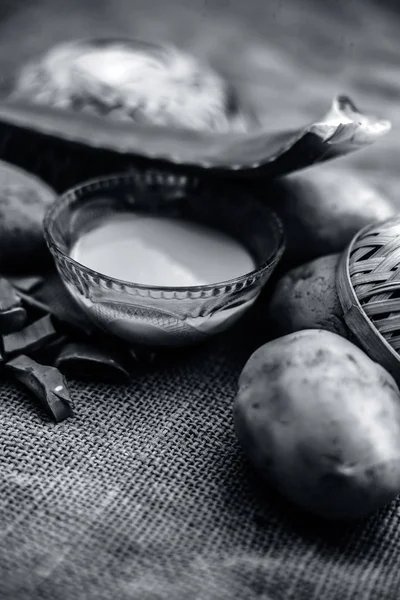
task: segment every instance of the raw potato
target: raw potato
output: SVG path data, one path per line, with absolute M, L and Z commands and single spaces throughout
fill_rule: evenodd
M 34 187 L 25 186 L 19 184 L 9 184 L 5 187 L 0 186 L 0 272 L 7 273 L 17 271 L 28 271 L 40 267 L 43 260 L 49 261 L 49 254 L 46 247 L 43 232 L 42 222 L 46 209 L 55 198 L 45 187 L 42 193 Z
M 270 342 L 257 350 L 250 358 L 240 376 L 238 393 L 234 405 L 234 420 L 238 437 L 249 458 L 264 477 L 292 502 L 319 516 L 332 519 L 342 519 L 363 517 L 387 504 L 400 493 L 400 393 L 392 377 L 350 342 L 333 333 L 320 330 L 305 330 Z
M 353 337 L 344 321 L 343 312 L 336 289 L 336 271 L 340 256 L 339 254 L 322 257 L 291 270 L 278 281 L 271 298 L 267 314 L 267 324 L 272 330 L 275 337 L 307 329 L 324 329 L 340 335 L 353 341 Z
M 324 165 L 319 167 L 278 179 L 273 183 L 267 193 L 269 205 L 277 212 L 282 219 L 286 234 L 287 246 L 283 264 L 292 267 L 322 256 L 341 252 L 360 229 L 371 223 L 389 218 L 396 212 L 393 204 L 364 180 L 353 174 Z

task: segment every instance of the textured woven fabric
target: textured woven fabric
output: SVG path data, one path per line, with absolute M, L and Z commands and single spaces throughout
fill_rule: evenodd
M 187 351 L 145 372 L 140 372 L 131 386 L 116 386 L 72 384 L 77 416 L 58 425 L 52 423 L 23 390 L 6 381 L 1 382 L 0 493 L 0 599 L 7 600 L 246 600 L 397 599 L 400 587 L 397 549 L 400 543 L 400 515 L 397 503 L 365 522 L 349 525 L 331 525 L 305 518 L 261 486 L 239 449 L 232 426 L 232 406 L 238 375 L 245 359 L 259 340 L 243 345 L 243 333 L 258 329 L 256 316 L 227 335 L 202 348 Z

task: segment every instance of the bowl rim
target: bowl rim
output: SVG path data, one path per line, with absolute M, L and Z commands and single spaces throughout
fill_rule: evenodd
M 237 277 L 209 284 L 190 286 L 157 286 L 137 283 L 132 281 L 115 278 L 92 269 L 75 260 L 60 248 L 50 231 L 55 218 L 54 214 L 64 205 L 80 196 L 84 196 L 87 191 L 93 191 L 97 188 L 103 193 L 108 187 L 114 188 L 122 184 L 131 183 L 135 185 L 140 177 L 150 174 L 155 175 L 157 183 L 160 183 L 160 175 L 165 178 L 167 185 L 171 183 L 171 178 L 185 180 L 185 185 L 198 183 L 201 178 L 181 173 L 177 174 L 156 169 L 147 169 L 142 172 L 131 169 L 129 171 L 110 174 L 105 176 L 92 178 L 72 187 L 56 197 L 52 205 L 47 209 L 43 221 L 44 238 L 51 253 L 61 255 L 64 260 L 93 278 L 100 279 L 120 287 L 125 287 L 149 292 L 180 293 L 197 293 L 244 284 L 250 279 L 259 279 L 265 270 L 272 266 L 277 264 L 285 249 L 285 236 L 282 222 L 277 214 L 259 200 L 256 195 L 244 189 L 243 194 L 252 201 L 261 205 L 268 215 L 269 220 L 277 235 L 275 246 L 267 260 L 263 261 L 259 266 Z M 235 187 L 229 182 L 223 183 L 235 193 Z

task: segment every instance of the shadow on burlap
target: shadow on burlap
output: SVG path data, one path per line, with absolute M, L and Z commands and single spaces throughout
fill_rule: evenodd
M 231 333 L 139 374 L 130 387 L 72 383 L 71 388 L 76 404 L 76 417 L 57 425 L 52 423 L 21 389 L 7 382 L 1 383 L 0 594 L 1 600 L 252 600 L 258 598 L 277 600 L 314 600 L 395 599 L 399 588 L 398 549 L 400 545 L 399 513 L 397 503 L 364 522 L 350 525 L 330 525 L 307 518 L 263 487 L 243 457 L 233 432 L 232 409 L 238 374 L 251 350 L 259 345 L 260 317 L 254 314 Z M 244 343 L 244 333 L 251 334 Z

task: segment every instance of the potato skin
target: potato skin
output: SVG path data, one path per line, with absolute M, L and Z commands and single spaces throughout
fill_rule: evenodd
M 392 377 L 350 342 L 333 333 L 321 330 L 304 330 L 270 342 L 258 349 L 251 357 L 241 373 L 238 392 L 234 404 L 234 423 L 239 441 L 251 461 L 264 478 L 291 501 L 309 512 L 326 519 L 346 519 L 363 517 L 386 505 L 400 493 L 400 393 Z
M 282 269 L 294 267 L 319 257 L 342 252 L 357 232 L 368 224 L 388 218 L 395 214 L 396 210 L 393 203 L 361 177 L 329 165 L 282 177 L 271 183 L 267 191 L 269 205 L 275 210 L 282 220 L 286 235 L 286 251 L 281 264 Z
M 5 273 L 20 272 L 26 272 L 40 268 L 43 263 L 51 264 L 51 258 L 45 243 L 42 222 L 46 211 L 57 196 L 46 189 L 31 185 L 10 184 L 0 189 L 0 271 Z
M 289 271 L 277 282 L 270 300 L 266 313 L 266 321 L 272 330 L 274 336 L 279 337 L 297 331 L 305 329 L 324 329 L 342 336 L 354 342 L 353 336 L 345 324 L 343 312 L 336 289 L 336 273 L 340 255 L 334 254 L 316 259 Z

